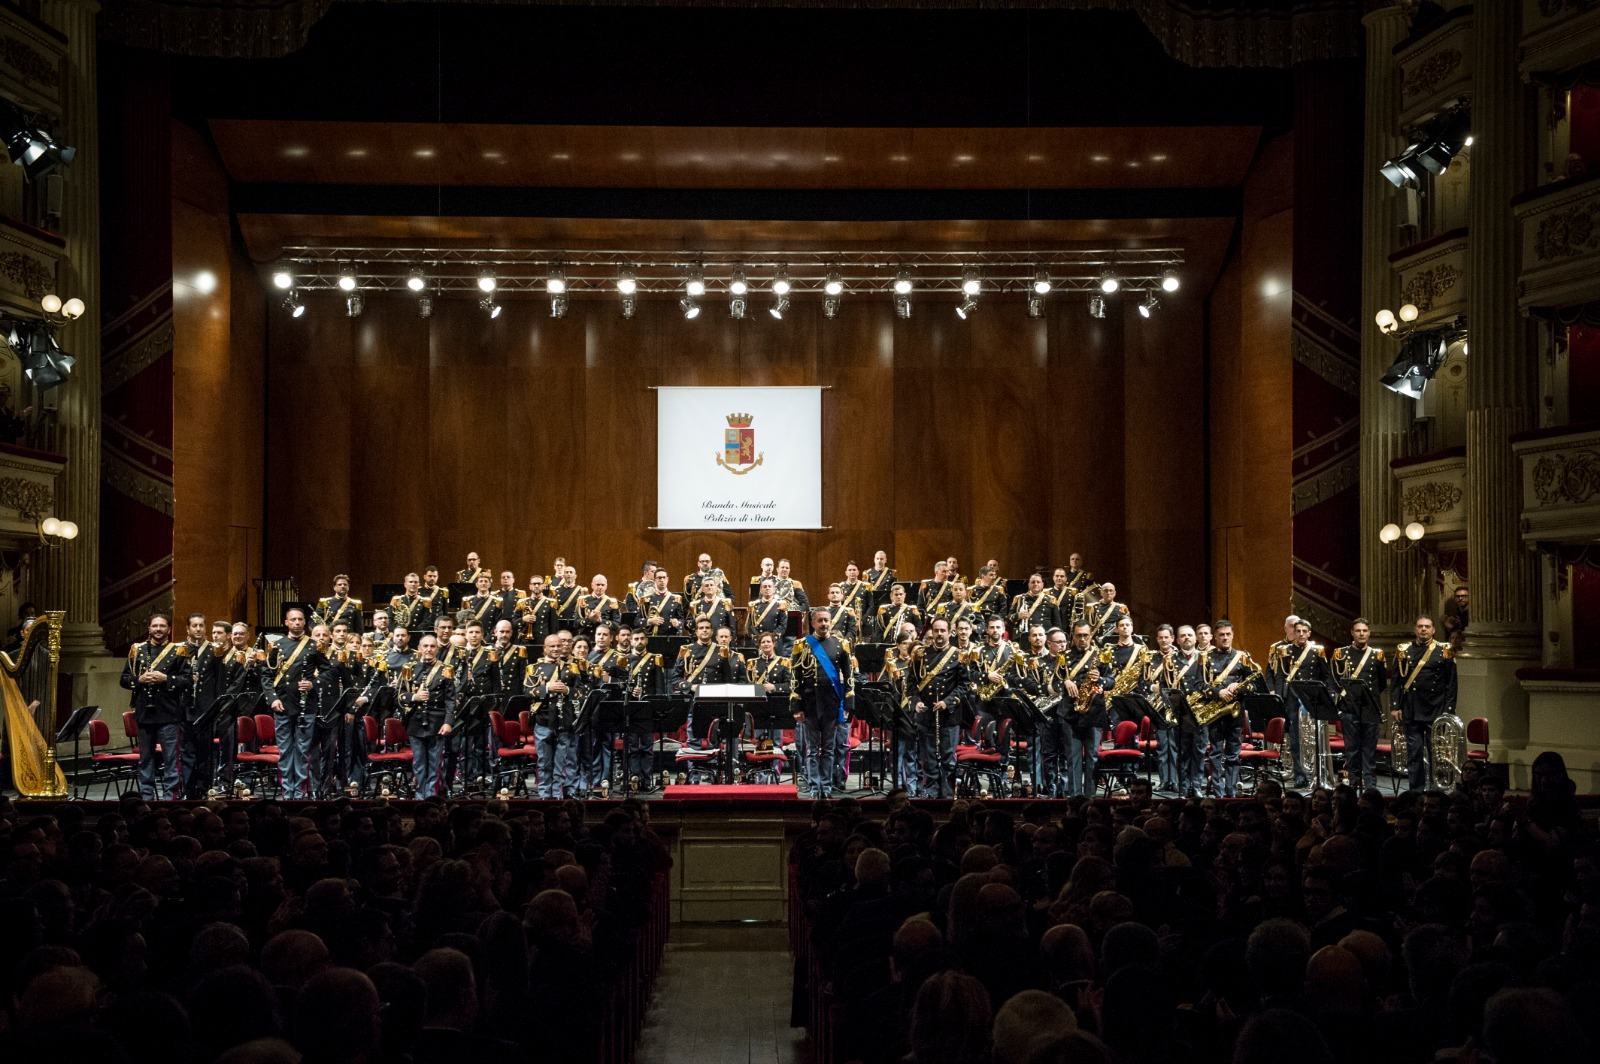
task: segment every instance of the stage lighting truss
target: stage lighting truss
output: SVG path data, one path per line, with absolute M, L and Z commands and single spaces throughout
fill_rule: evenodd
M 495 309 L 520 296 L 542 296 L 565 310 L 571 299 L 600 298 L 619 299 L 624 317 L 631 317 L 640 298 L 688 300 L 697 314 L 707 298 L 728 299 L 730 316 L 749 315 L 751 296 L 764 290 L 774 297 L 767 310 L 780 318 L 794 301 L 815 297 L 828 315 L 840 313 L 845 292 L 892 303 L 899 318 L 910 318 L 912 297 L 947 301 L 965 318 L 984 300 L 1014 300 L 1013 305 L 1038 317 L 1047 300 L 1078 293 L 1101 297 L 1101 307 L 1116 298 L 1135 298 L 1143 305 L 1150 294 L 1176 292 L 1185 260 L 1182 247 L 959 251 L 858 250 L 697 252 L 401 247 L 289 246 L 267 276 L 271 285 L 299 296 L 332 290 L 346 296 L 416 295 L 419 282 L 433 298 L 493 296 Z

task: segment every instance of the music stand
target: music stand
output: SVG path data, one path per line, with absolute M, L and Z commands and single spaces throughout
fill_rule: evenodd
M 630 724 L 630 708 L 634 703 L 627 698 L 627 690 L 618 684 L 607 684 L 596 690 L 602 697 L 594 710 L 593 728 L 601 736 L 626 735 Z M 627 743 L 625 738 L 621 760 L 615 756 L 616 750 L 612 750 L 609 776 L 612 782 L 613 791 L 617 791 L 625 776 L 619 781 L 617 777 L 618 763 L 626 761 Z
M 718 709 L 716 715 L 724 717 L 728 724 L 725 750 L 726 770 L 724 778 L 729 784 L 733 781 L 739 743 L 743 729 L 737 714 L 741 708 L 747 709 L 759 705 L 765 707 L 767 697 L 761 685 L 730 683 L 726 684 L 701 684 L 695 694 L 693 700 L 696 707 L 704 705 L 711 709 Z
M 82 731 L 101 709 L 100 705 L 85 705 L 73 710 L 56 734 L 55 742 L 58 746 L 70 738 L 74 747 L 74 774 L 73 787 L 77 790 L 81 774 L 79 747 Z M 82 796 L 86 797 L 86 783 L 82 790 Z
M 255 691 L 227 693 L 217 696 L 207 710 L 189 726 L 194 731 L 208 735 L 210 739 L 205 743 L 206 759 L 203 776 L 214 780 L 217 745 L 215 732 L 217 719 L 231 719 L 237 717 L 241 703 L 259 694 Z M 195 791 L 192 780 L 187 790 L 187 797 L 202 801 L 206 796 L 205 791 Z M 202 772 L 196 771 L 196 778 L 202 778 Z
M 657 737 L 656 752 L 657 761 L 652 763 L 652 777 L 655 765 L 665 753 L 665 737 L 686 726 L 689 718 L 690 699 L 682 696 L 666 696 L 648 699 L 651 711 L 652 727 Z
M 852 652 L 858 667 L 863 674 L 877 675 L 882 672 L 885 666 L 885 659 L 889 644 L 879 643 L 860 643 L 852 646 Z
M 765 731 L 776 730 L 780 732 L 780 742 L 774 746 L 781 753 L 781 730 L 794 727 L 793 712 L 788 694 L 762 694 L 758 695 L 763 701 L 750 704 L 747 708 L 753 736 L 759 736 Z M 781 770 L 778 777 L 781 780 Z
M 659 635 L 653 634 L 648 637 L 647 646 L 648 652 L 660 656 L 664 668 L 670 669 L 672 663 L 676 661 L 680 648 L 686 645 L 692 641 L 692 637 L 685 635 Z
M 1288 684 L 1288 690 L 1317 722 L 1325 722 L 1338 719 L 1339 712 L 1331 690 L 1325 682 L 1314 680 L 1296 680 Z
M 868 749 L 871 753 L 874 730 L 878 736 L 877 754 L 881 762 L 884 754 L 882 737 L 887 733 L 891 745 L 889 770 L 886 774 L 880 769 L 875 782 L 870 776 L 865 791 L 876 794 L 888 794 L 882 785 L 886 776 L 891 778 L 895 787 L 899 787 L 899 746 L 903 722 L 900 718 L 899 707 L 892 688 L 888 685 L 870 681 L 859 684 L 856 690 L 855 715 L 869 725 Z
M 1023 736 L 1029 740 L 1029 757 L 1031 773 L 1035 787 L 1042 785 L 1041 774 L 1041 753 L 1036 739 L 1044 717 L 1032 702 L 1013 691 L 1005 691 L 989 703 L 989 711 L 998 718 L 1011 720 L 1013 734 Z

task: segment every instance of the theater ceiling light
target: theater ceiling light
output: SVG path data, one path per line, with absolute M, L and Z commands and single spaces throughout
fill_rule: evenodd
M 1032 289 L 1035 295 L 1040 296 L 1047 295 L 1051 290 L 1051 281 L 1048 269 L 1040 266 L 1035 272 L 1032 284 Z
M 1142 318 L 1147 319 L 1151 318 L 1153 312 L 1159 305 L 1158 297 L 1157 297 L 1153 291 L 1147 293 L 1145 298 L 1138 306 L 1138 311 Z
M 340 270 L 337 284 L 339 289 L 347 293 L 352 292 L 357 288 L 357 277 L 354 267 L 346 267 Z
M 272 281 L 275 287 L 281 290 L 288 290 L 294 287 L 294 276 L 288 265 L 281 265 L 274 268 L 272 275 Z
M 686 320 L 693 320 L 700 315 L 701 309 L 698 303 L 693 298 L 685 297 L 679 300 L 679 306 L 683 313 Z
M 420 293 L 426 288 L 427 280 L 424 270 L 420 267 L 414 267 L 409 271 L 406 283 L 407 287 L 410 291 Z
M 1116 272 L 1109 267 L 1101 273 L 1099 281 L 1099 289 L 1103 294 L 1108 295 L 1116 293 L 1121 285 Z
M 59 145 L 45 126 L 42 116 L 27 114 L 8 100 L 0 99 L 0 139 L 4 140 L 10 161 L 22 169 L 26 180 L 35 181 L 47 176 L 59 167 L 71 162 L 77 152 L 74 148 Z
M 1413 130 L 1406 146 L 1398 155 L 1382 164 L 1379 170 L 1387 180 L 1397 188 L 1420 186 L 1426 175 L 1443 173 L 1454 156 L 1472 143 L 1470 103 L 1461 98 L 1455 105 L 1418 124 Z

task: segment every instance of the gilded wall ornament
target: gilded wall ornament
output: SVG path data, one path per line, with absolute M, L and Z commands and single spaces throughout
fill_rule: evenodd
M 1420 312 L 1425 313 L 1432 309 L 1435 300 L 1453 288 L 1462 276 L 1462 270 L 1447 263 L 1414 273 L 1402 287 L 1402 301 L 1416 306 Z
M 42 482 L 18 477 L 0 477 L 0 505 L 13 509 L 25 520 L 36 520 L 48 514 L 53 507 L 55 495 L 51 486 Z
M 1405 98 L 1429 94 L 1462 63 L 1463 55 L 1461 51 L 1454 49 L 1446 49 L 1429 56 L 1416 66 L 1405 79 L 1402 91 Z
M 1596 223 L 1596 205 L 1592 203 L 1580 203 L 1562 211 L 1551 213 L 1540 219 L 1535 236 L 1534 251 L 1539 260 L 1548 260 L 1573 256 L 1600 247 L 1600 227 Z
M 1563 454 L 1547 455 L 1538 459 L 1532 472 L 1532 485 L 1535 496 L 1541 504 L 1569 503 L 1576 504 L 1586 503 L 1600 494 L 1600 452 L 1586 450 Z
M 1422 519 L 1449 512 L 1459 503 L 1462 497 L 1462 492 L 1459 486 L 1447 482 L 1431 481 L 1406 488 L 1402 497 L 1402 507 L 1406 513 Z

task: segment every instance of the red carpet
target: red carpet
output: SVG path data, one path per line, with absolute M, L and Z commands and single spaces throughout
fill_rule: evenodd
M 732 799 L 751 800 L 794 800 L 798 798 L 796 785 L 672 785 L 665 789 L 663 798 L 681 800 L 728 800 Z

